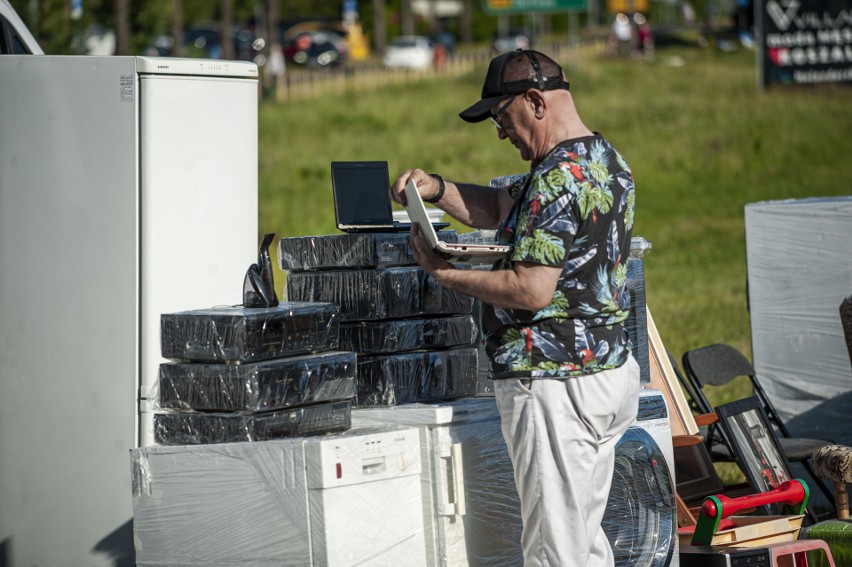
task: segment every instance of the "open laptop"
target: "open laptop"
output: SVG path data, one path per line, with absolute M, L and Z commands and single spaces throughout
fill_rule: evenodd
M 336 161 L 331 163 L 332 184 L 337 228 L 344 232 L 386 232 L 409 231 L 411 226 L 410 222 L 402 222 L 394 219 L 389 193 L 388 163 L 384 161 L 366 161 L 348 162 Z M 450 223 L 439 223 L 438 228 L 446 227 Z
M 411 179 L 404 189 L 407 203 L 406 209 L 412 222 L 416 222 L 420 227 L 430 245 L 435 252 L 449 261 L 467 263 L 488 263 L 496 261 L 510 252 L 512 247 L 507 245 L 489 244 L 470 244 L 448 243 L 439 240 L 433 226 L 429 221 L 428 213 L 414 182 Z

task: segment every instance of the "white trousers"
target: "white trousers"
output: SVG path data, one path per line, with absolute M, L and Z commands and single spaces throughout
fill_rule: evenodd
M 615 445 L 636 417 L 638 409 L 639 366 L 631 355 L 625 364 L 617 369 L 567 379 L 494 379 L 495 397 L 502 424 L 502 430 L 512 462 L 520 501 L 523 524 L 522 543 L 525 567 L 611 567 L 614 563 L 612 551 L 601 525 L 613 475 Z

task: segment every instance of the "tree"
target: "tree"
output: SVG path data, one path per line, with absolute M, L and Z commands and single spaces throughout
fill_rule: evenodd
M 385 48 L 386 38 L 385 5 L 384 0 L 373 0 L 373 35 L 374 51 L 379 54 L 383 54 Z
M 126 55 L 130 53 L 130 0 L 115 0 L 115 28 L 116 44 L 115 55 Z
M 232 60 L 235 56 L 234 43 L 232 39 L 233 19 L 233 0 L 220 0 L 220 39 L 222 46 L 222 58 L 226 60 Z
M 170 34 L 172 39 L 171 56 L 180 57 L 183 55 L 183 31 L 182 33 L 183 23 L 182 0 L 172 0 L 172 9 L 170 23 Z

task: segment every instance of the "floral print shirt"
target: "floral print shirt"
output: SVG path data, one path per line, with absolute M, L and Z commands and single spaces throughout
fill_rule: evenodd
M 498 229 L 497 241 L 515 247 L 509 256 L 495 264 L 494 269 L 510 268 L 515 261 L 562 267 L 562 271 L 551 304 L 538 312 L 484 306 L 483 320 L 488 352 L 495 378 L 526 377 L 540 378 L 577 376 L 619 367 L 626 361 L 629 351 L 624 325 L 630 308 L 630 298 L 626 287 L 627 267 L 634 217 L 635 190 L 631 170 L 621 155 L 600 134 L 561 142 L 527 175 L 516 180 L 509 189 L 515 204 Z

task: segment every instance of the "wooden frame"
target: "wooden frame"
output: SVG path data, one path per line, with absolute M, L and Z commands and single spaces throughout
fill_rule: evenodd
M 698 434 L 699 430 L 686 398 L 681 388 L 674 370 L 668 357 L 667 352 L 658 332 L 652 317 L 650 309 L 646 307 L 650 370 L 650 380 L 647 386 L 661 391 L 666 401 L 669 410 L 670 424 L 673 436 Z

